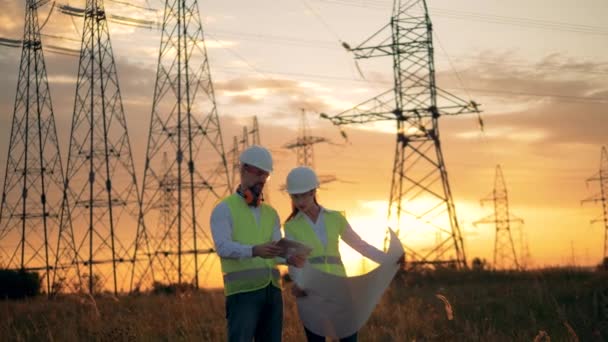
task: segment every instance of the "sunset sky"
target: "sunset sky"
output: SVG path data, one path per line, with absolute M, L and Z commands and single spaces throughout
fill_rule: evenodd
M 427 2 L 433 23 L 438 87 L 482 104 L 485 128 L 482 133 L 475 116 L 469 115 L 440 119 L 443 152 L 468 257 L 492 258 L 494 226 L 473 226 L 473 222 L 491 213 L 491 206 L 478 203 L 492 191 L 496 165 L 500 163 L 508 187 L 511 212 L 523 220 L 533 266 L 568 264 L 590 265 L 600 262 L 603 246 L 603 226 L 589 224 L 602 213 L 599 204 L 580 205 L 582 200 L 599 192 L 599 184 L 584 181 L 599 171 L 601 146 L 608 145 L 608 3 L 604 0 L 559 1 L 433 0 Z M 290 168 L 296 166 L 295 154 L 281 147 L 296 136 L 301 108 L 306 109 L 314 135 L 328 138 L 334 143 L 315 146 L 317 172 L 334 175 L 340 180 L 323 187 L 319 201 L 326 207 L 346 211 L 353 227 L 374 241 L 386 218 L 395 137 L 394 124 L 345 127 L 349 140 L 345 143 L 336 127 L 317 118 L 320 111 L 334 115 L 393 87 L 391 58 L 358 62 L 365 79 L 358 72 L 351 54 L 341 47 L 340 40 L 356 46 L 390 21 L 392 0 L 299 0 L 211 1 L 199 1 L 226 150 L 232 148 L 232 139 L 256 114 L 260 123 L 262 144 L 272 149 L 276 165 L 271 181 L 271 200 L 283 220 L 289 213 L 289 197 L 278 190 Z M 138 178 L 142 175 L 160 36 L 160 31 L 109 24 Z M 77 57 L 45 53 L 54 109 L 64 163 L 66 159 L 78 61 Z M 20 54 L 20 49 L 0 47 L 0 171 L 5 167 Z M 75 40 L 44 37 L 42 43 L 78 49 L 82 22 L 55 12 L 42 32 Z M 0 37 L 20 39 L 23 27 L 24 1 L 0 0 Z M 129 3 L 156 8 L 158 12 L 137 9 L 107 0 L 106 7 L 109 13 L 152 20 L 162 17 L 162 3 L 157 0 L 134 0 Z M 50 10 L 48 4 L 38 12 L 42 23 Z M 84 7 L 84 1 L 62 0 L 73 7 Z

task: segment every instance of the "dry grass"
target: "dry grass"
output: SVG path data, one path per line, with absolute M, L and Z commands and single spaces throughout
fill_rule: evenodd
M 562 270 L 539 273 L 473 273 L 446 272 L 402 275 L 397 277 L 360 333 L 360 341 L 579 341 L 600 341 L 608 339 L 608 324 L 605 317 L 596 317 L 593 305 L 593 293 L 608 288 L 608 278 L 606 274 Z M 225 341 L 224 297 L 220 291 L 181 293 L 177 296 L 151 295 L 112 297 L 71 296 L 50 300 L 39 298 L 22 301 L 0 301 L 0 340 L 29 341 L 158 341 Z M 284 341 L 303 341 L 304 337 L 293 300 L 285 290 L 284 325 Z

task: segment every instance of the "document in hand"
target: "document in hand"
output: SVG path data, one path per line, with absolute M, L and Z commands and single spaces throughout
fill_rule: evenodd
M 287 258 L 293 255 L 297 256 L 306 257 L 312 252 L 312 248 L 304 244 L 288 239 L 282 238 L 275 244 L 283 249 L 279 255 L 280 257 Z
M 366 322 L 399 268 L 397 261 L 403 253 L 403 247 L 395 234 L 391 229 L 391 240 L 386 260 L 375 269 L 367 274 L 353 277 L 343 277 L 319 271 L 307 264 L 302 269 L 298 286 L 308 294 L 297 299 L 299 315 L 307 329 L 318 335 L 334 338 L 343 338 L 351 335 L 358 331 Z

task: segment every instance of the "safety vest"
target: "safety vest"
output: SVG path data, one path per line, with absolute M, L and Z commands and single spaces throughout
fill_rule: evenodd
M 266 259 L 259 257 L 249 258 L 220 258 L 224 284 L 224 291 L 226 296 L 238 293 L 254 291 L 265 287 L 271 283 L 276 287 L 280 289 L 280 275 L 274 259 Z M 260 208 L 260 215 L 259 226 L 256 222 L 255 216 L 241 196 L 237 194 L 233 194 L 225 198 L 222 202 L 227 204 L 231 214 L 232 222 L 232 241 L 246 245 L 257 245 L 272 241 L 273 229 L 276 223 L 276 211 L 268 205 L 261 203 Z
M 339 253 L 339 240 L 346 227 L 347 223 L 346 219 L 340 212 L 331 210 L 325 210 L 324 214 L 325 226 L 327 237 L 327 245 L 323 245 L 306 219 L 303 214 L 297 215 L 289 221 L 285 223 L 285 230 L 292 238 L 313 248 L 313 249 L 307 260 L 315 268 L 321 271 L 341 276 L 346 276 L 346 272 Z

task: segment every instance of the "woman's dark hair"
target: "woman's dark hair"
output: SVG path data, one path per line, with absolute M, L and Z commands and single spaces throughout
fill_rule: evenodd
M 292 202 L 292 211 L 290 215 L 289 215 L 285 221 L 285 223 L 286 223 L 296 216 L 299 211 L 299 209 L 293 205 L 293 200 Z M 315 193 L 314 199 L 314 203 L 317 205 L 319 205 L 318 201 L 317 200 L 316 195 Z

